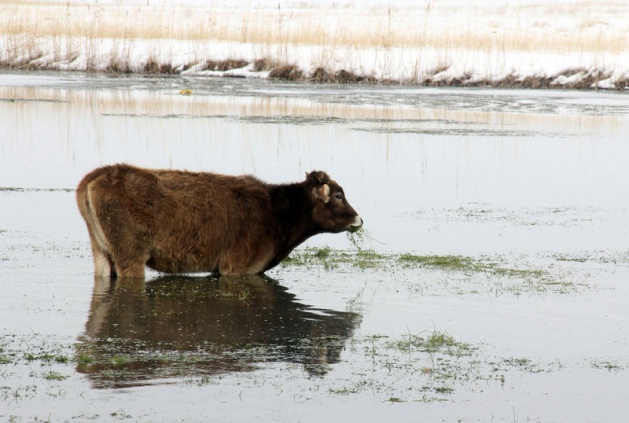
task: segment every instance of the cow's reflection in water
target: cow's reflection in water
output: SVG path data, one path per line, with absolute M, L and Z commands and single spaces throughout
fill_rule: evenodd
M 308 375 L 322 375 L 330 370 L 330 364 L 338 362 L 346 341 L 360 322 L 360 316 L 355 313 L 315 309 L 295 301 L 295 296 L 269 277 L 255 275 L 239 277 L 201 277 L 167 276 L 149 282 L 124 280 L 115 283 L 106 278 L 96 278 L 90 313 L 86 327 L 86 334 L 79 339 L 77 354 L 79 371 L 89 374 L 96 386 L 109 387 L 156 383 L 166 378 L 192 378 L 252 370 L 267 362 L 287 362 L 301 364 Z

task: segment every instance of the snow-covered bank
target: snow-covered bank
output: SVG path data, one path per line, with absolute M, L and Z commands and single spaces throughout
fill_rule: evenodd
M 622 1 L 566 1 L 550 4 L 529 0 L 516 2 L 474 1 L 409 2 L 401 0 L 366 5 L 283 2 L 240 3 L 236 4 L 181 2 L 176 5 L 166 2 L 122 0 L 108 3 L 0 2 L 0 67 L 9 68 L 46 69 L 115 72 L 155 72 L 193 75 L 274 77 L 298 80 L 350 82 L 357 81 L 433 85 L 551 87 L 623 89 L 629 88 L 629 3 Z

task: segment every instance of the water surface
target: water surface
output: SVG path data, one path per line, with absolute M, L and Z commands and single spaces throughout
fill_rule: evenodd
M 93 75 L 4 72 L 0 76 L 0 283 L 4 293 L 0 300 L 0 417 L 6 420 L 261 421 L 380 420 L 509 421 L 617 421 L 627 411 L 623 394 L 629 386 L 628 252 L 629 102 L 625 94 L 598 92 L 475 90 L 293 84 L 253 80 L 153 77 L 106 77 Z M 123 286 L 93 279 L 87 232 L 76 208 L 73 190 L 82 176 L 96 166 L 120 162 L 148 166 L 254 175 L 271 182 L 299 181 L 312 169 L 327 170 L 344 188 L 351 203 L 364 218 L 378 259 L 361 260 L 346 235 L 325 235 L 311 239 L 302 253 L 313 255 L 323 246 L 332 247 L 327 260 L 295 261 L 272 270 L 266 276 L 235 280 L 203 275 L 172 277 L 150 272 L 145 284 Z M 474 265 L 463 269 L 412 265 L 399 260 L 400 253 L 418 257 L 461 256 Z M 435 347 L 426 343 L 440 334 L 450 341 Z

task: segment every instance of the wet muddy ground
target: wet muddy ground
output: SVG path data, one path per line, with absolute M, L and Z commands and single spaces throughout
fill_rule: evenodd
M 80 76 L 74 74 L 0 73 L 0 371 L 0 421 L 381 421 L 389 418 L 396 421 L 605 422 L 624 421 L 629 383 L 629 246 L 629 169 L 629 102 L 624 94 L 538 91 L 471 90 L 284 84 L 250 80 Z M 93 279 L 87 232 L 75 206 L 73 189 L 84 174 L 98 165 L 117 162 L 238 174 L 252 173 L 271 182 L 299 181 L 307 170 L 325 169 L 344 186 L 349 200 L 364 218 L 370 239 L 352 239 L 342 234 L 315 237 L 265 277 L 219 278 L 208 275 L 168 276 L 150 272 L 146 284 L 121 285 Z

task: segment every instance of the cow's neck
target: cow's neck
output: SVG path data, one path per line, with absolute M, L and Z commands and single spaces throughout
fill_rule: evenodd
M 275 215 L 278 220 L 278 227 L 281 228 L 277 246 L 276 254 L 266 268 L 269 269 L 275 266 L 288 256 L 292 250 L 309 238 L 323 231 L 312 222 L 312 202 L 302 182 L 298 184 L 279 185 L 272 188 L 271 193 Z

